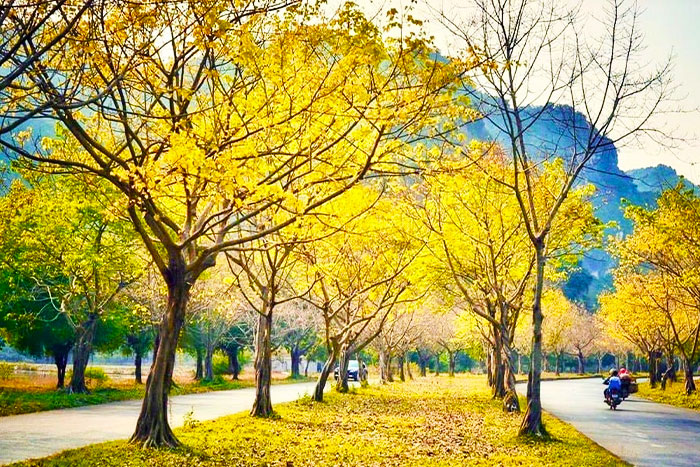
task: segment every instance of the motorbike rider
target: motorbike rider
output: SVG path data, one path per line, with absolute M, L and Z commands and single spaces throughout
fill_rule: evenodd
M 625 367 L 621 367 L 619 371 L 618 375 L 621 381 L 621 388 L 623 397 L 627 397 L 630 392 L 630 387 L 632 380 L 631 374 Z
M 621 380 L 618 375 L 618 371 L 615 369 L 610 369 L 610 376 L 602 383 L 608 386 L 604 391 L 604 395 L 607 400 L 613 390 L 621 391 L 622 384 Z

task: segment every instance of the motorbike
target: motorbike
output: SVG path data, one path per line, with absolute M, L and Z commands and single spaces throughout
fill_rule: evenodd
M 621 391 L 616 389 L 609 389 L 605 391 L 605 402 L 611 410 L 616 410 L 617 406 L 623 401 L 623 397 Z

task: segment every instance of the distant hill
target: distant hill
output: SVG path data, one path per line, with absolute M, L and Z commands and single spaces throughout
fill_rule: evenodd
M 649 193 L 656 195 L 664 190 L 675 187 L 681 180 L 687 188 L 694 186 L 686 179 L 682 177 L 672 168 L 665 165 L 659 164 L 658 166 L 631 170 L 626 172 L 633 180 L 637 189 L 641 193 Z

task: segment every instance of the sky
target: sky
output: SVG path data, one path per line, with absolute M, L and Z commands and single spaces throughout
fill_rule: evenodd
M 700 184 L 700 28 L 697 23 L 700 16 L 700 0 L 637 0 L 642 13 L 639 24 L 645 37 L 646 48 L 643 53 L 648 63 L 664 63 L 669 56 L 673 56 L 673 83 L 676 88 L 677 105 L 684 111 L 661 117 L 664 121 L 658 123 L 670 129 L 676 138 L 671 148 L 657 144 L 650 140 L 644 140 L 639 144 L 618 147 L 620 169 L 624 170 L 654 166 L 661 164 L 670 166 L 696 184 Z M 430 18 L 430 11 L 441 10 L 447 12 L 456 20 L 468 12 L 462 6 L 466 0 L 424 0 L 430 7 L 418 7 L 418 15 L 427 19 L 426 28 L 435 36 L 438 47 L 448 55 L 455 42 L 444 30 L 437 20 Z M 355 0 L 370 16 L 389 7 L 410 5 L 411 0 Z M 583 14 L 599 16 L 608 0 L 567 0 L 581 8 Z M 590 29 L 595 35 L 595 28 Z

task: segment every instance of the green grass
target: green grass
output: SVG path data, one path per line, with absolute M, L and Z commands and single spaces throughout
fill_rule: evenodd
M 0 417 L 4 416 L 58 409 L 100 404 L 124 400 L 144 398 L 144 385 L 127 385 L 129 386 L 105 387 L 93 389 L 89 394 L 70 394 L 63 390 L 30 389 L 16 388 L 0 388 Z M 209 382 L 205 381 L 181 384 L 173 388 L 170 395 L 179 395 L 245 388 L 254 386 L 253 381 L 248 380 L 234 381 L 218 377 Z M 281 380 L 273 380 L 273 384 L 280 384 L 304 382 L 311 379 L 287 379 Z
M 316 403 L 307 398 L 275 407 L 278 417 L 271 419 L 254 419 L 243 413 L 175 430 L 184 447 L 173 450 L 143 449 L 123 441 L 106 443 L 68 451 L 49 458 L 17 465 L 48 466 L 219 466 L 374 466 L 429 467 L 463 465 L 514 465 L 609 466 L 626 464 L 579 433 L 570 426 L 550 416 L 544 420 L 552 439 L 540 440 L 516 437 L 521 415 L 504 413 L 499 402 L 491 399 L 482 377 L 431 377 L 408 383 L 394 383 L 387 386 L 353 390 L 350 394 L 328 394 L 326 402 Z
M 700 394 L 696 393 L 686 396 L 684 390 L 685 386 L 682 377 L 676 382 L 667 386 L 666 390 L 660 390 L 660 383 L 653 390 L 648 382 L 639 383 L 639 390 L 637 395 L 650 400 L 657 402 L 696 410 L 700 410 Z M 700 388 L 700 380 L 696 380 L 696 386 Z

